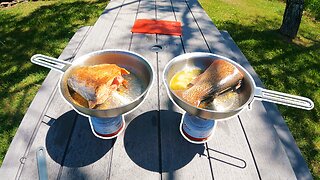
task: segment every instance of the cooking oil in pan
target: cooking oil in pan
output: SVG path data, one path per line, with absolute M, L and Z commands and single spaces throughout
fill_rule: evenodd
M 122 86 L 119 87 L 117 91 L 113 91 L 110 97 L 102 104 L 97 106 L 96 109 L 100 109 L 100 110 L 113 108 L 128 104 L 131 102 L 143 93 L 143 91 L 145 88 L 142 83 L 139 79 L 134 73 L 131 73 L 127 75 L 123 75 L 123 76 L 128 83 L 126 87 Z
M 114 108 L 128 104 L 134 100 L 142 94 L 144 89 L 146 88 L 144 84 L 139 79 L 135 74 L 131 72 L 131 73 L 127 75 L 123 75 L 124 79 L 128 82 L 126 86 L 127 87 L 121 86 L 120 85 L 117 91 L 113 91 L 111 95 L 109 97 L 103 104 L 97 105 L 94 109 L 104 110 Z M 69 88 L 69 91 L 75 103 L 81 106 L 88 108 L 88 102 L 80 95 L 74 91 Z
M 234 91 L 229 91 L 219 95 L 213 99 L 213 101 L 209 104 L 208 104 L 207 108 L 210 109 L 218 111 L 225 111 L 235 109 L 239 107 L 240 105 L 240 97 L 238 92 Z
M 172 78 L 170 82 L 170 88 L 173 90 L 186 90 L 188 88 L 188 84 L 194 79 L 201 73 L 201 69 L 192 69 L 190 70 L 184 70 L 176 73 Z

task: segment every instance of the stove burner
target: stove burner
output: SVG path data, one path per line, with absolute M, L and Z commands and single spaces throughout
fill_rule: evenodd
M 200 144 L 204 143 L 210 140 L 212 136 L 216 126 L 216 121 L 212 120 L 206 120 L 196 116 L 186 113 L 184 113 L 181 120 L 180 127 L 180 132 L 185 139 L 191 143 Z
M 92 131 L 95 136 L 102 139 L 111 139 L 116 137 L 124 130 L 125 124 L 125 123 L 124 119 L 122 115 L 119 116 L 110 118 L 104 118 L 92 117 L 94 116 L 89 117 L 89 121 L 91 128 Z

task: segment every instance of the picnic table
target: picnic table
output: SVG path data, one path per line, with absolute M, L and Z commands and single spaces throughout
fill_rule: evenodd
M 24 117 L 8 150 L 0 170 L 1 179 L 39 179 L 36 155 L 41 147 L 45 156 L 49 179 L 312 179 L 310 172 L 290 132 L 276 106 L 271 103 L 254 102 L 251 110 L 244 110 L 238 116 L 226 121 L 219 121 L 211 140 L 202 144 L 192 144 L 185 140 L 179 132 L 179 126 L 183 111 L 175 106 L 170 100 L 166 92 L 162 79 L 162 74 L 165 64 L 178 55 L 190 52 L 209 52 L 225 56 L 237 62 L 247 69 L 253 77 L 257 86 L 264 86 L 246 58 L 227 32 L 217 28 L 196 0 L 111 0 L 108 5 L 94 25 L 80 28 L 74 35 L 58 59 L 70 61 L 90 52 L 105 49 L 121 49 L 135 52 L 146 58 L 151 64 L 155 71 L 155 82 L 144 102 L 135 110 L 124 116 L 126 124 L 125 130 L 117 138 L 106 140 L 95 137 L 90 128 L 88 118 L 76 113 L 62 98 L 58 90 L 59 72 L 50 71 Z M 136 19 L 151 19 L 177 21 L 182 22 L 182 36 L 175 36 L 159 34 L 148 34 L 134 33 L 130 31 Z

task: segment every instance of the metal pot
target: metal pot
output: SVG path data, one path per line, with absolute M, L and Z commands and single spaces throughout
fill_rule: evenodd
M 218 55 L 210 53 L 195 52 L 193 53 L 188 53 L 181 55 L 174 58 L 165 66 L 163 74 L 163 80 L 170 98 L 176 105 L 192 115 L 200 117 L 204 119 L 211 120 L 221 120 L 230 118 L 240 113 L 244 108 L 249 106 L 255 100 L 259 100 L 271 102 L 289 106 L 309 110 L 311 110 L 314 106 L 313 102 L 307 98 L 288 94 L 270 90 L 265 89 L 260 87 L 256 87 L 255 83 L 252 77 L 242 66 L 230 59 L 223 56 Z M 241 87 L 238 90 L 237 97 L 224 104 L 225 108 L 220 108 L 219 110 L 211 109 L 205 109 L 194 106 L 188 103 L 178 96 L 170 89 L 169 85 L 170 81 L 175 74 L 180 71 L 195 68 L 199 68 L 203 71 L 210 66 L 212 62 L 217 59 L 221 59 L 229 62 L 236 66 L 243 74 L 244 76 Z
M 78 58 L 72 63 L 50 57 L 39 54 L 37 54 L 31 57 L 31 62 L 63 73 L 60 79 L 59 86 L 60 92 L 65 100 L 69 104 L 79 113 L 87 116 L 91 116 L 103 118 L 107 118 L 116 117 L 120 115 L 124 114 L 132 110 L 138 106 L 143 100 L 146 96 L 148 91 L 153 83 L 153 75 L 154 73 L 152 67 L 146 59 L 138 54 L 129 51 L 121 50 L 112 49 L 106 50 L 96 51 L 82 56 Z M 90 109 L 76 104 L 72 98 L 68 89 L 67 80 L 71 73 L 73 69 L 81 66 L 85 66 L 103 64 L 116 64 L 121 67 L 126 69 L 132 73 L 134 73 L 141 84 L 142 88 L 143 87 L 140 95 L 130 102 L 124 105 L 119 106 L 101 110 L 97 109 Z

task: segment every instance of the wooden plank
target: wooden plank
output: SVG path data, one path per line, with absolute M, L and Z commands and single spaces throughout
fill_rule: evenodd
M 68 43 L 68 44 L 64 49 L 59 57 L 59 59 L 63 60 L 67 60 L 72 62 L 77 54 L 90 33 L 93 27 L 91 26 L 85 26 L 80 28 L 79 28 L 72 38 Z
M 35 179 L 39 179 L 38 174 L 37 164 L 36 155 L 36 150 L 35 150 L 31 148 L 27 158 L 25 159 L 24 166 L 21 173 L 17 178 L 18 179 L 31 179 L 29 178 Z M 44 137 L 45 137 L 47 132 L 49 128 L 48 126 L 42 123 L 41 122 L 37 135 L 41 135 Z M 39 139 L 39 136 L 36 136 L 35 141 L 41 143 L 42 145 L 45 144 L 45 138 L 44 138 Z M 52 168 L 52 171 L 60 170 L 59 169 L 55 168 Z M 48 166 L 51 170 L 50 164 L 50 162 Z M 46 156 L 46 159 L 48 159 L 48 156 Z M 55 178 L 51 176 L 50 176 L 50 178 Z M 47 118 L 46 116 L 45 118 Z M 39 147 L 41 147 L 40 145 Z
M 159 87 L 159 97 L 161 97 L 159 100 L 161 110 L 168 110 L 183 113 L 184 111 L 174 105 L 169 98 L 166 91 L 165 86 L 163 82 L 163 71 L 165 66 L 170 60 L 179 55 L 185 53 L 184 48 L 182 44 L 182 40 L 181 36 L 173 36 L 167 35 L 157 34 L 157 44 L 163 48 L 157 53 L 158 58 L 157 59 L 158 65 Z M 176 21 L 176 17 L 173 11 L 173 7 L 171 1 L 163 0 L 157 0 L 156 3 L 157 16 L 156 19 L 163 20 Z M 164 129 L 160 128 L 162 132 L 162 130 Z M 161 115 L 163 112 L 161 112 L 160 117 Z M 167 126 L 162 126 L 165 127 Z
M 127 4 L 123 4 L 124 0 L 113 0 L 108 3 L 108 4 L 104 11 L 98 19 L 94 25 L 91 31 L 91 32 L 76 56 L 76 58 L 88 53 L 102 49 L 106 39 L 107 39 L 110 34 L 109 32 L 113 25 L 122 6 L 126 5 Z
M 252 110 L 241 113 L 239 117 L 249 143 L 251 151 L 255 161 L 257 169 L 261 178 L 282 177 L 290 177 L 295 178 L 290 162 L 278 136 L 274 128 L 271 120 L 272 116 L 267 116 L 264 108 L 261 102 L 255 102 Z M 229 35 L 229 38 L 224 31 L 226 42 L 232 51 L 230 56 L 238 57 L 237 60 L 240 64 L 244 64 L 247 69 L 250 73 L 255 79 L 259 79 L 258 75 L 254 71 L 250 64 L 244 56 L 236 46 Z
M 187 0 L 188 5 L 190 8 L 198 26 L 201 30 L 203 37 L 205 41 L 208 46 L 210 52 L 221 55 L 225 56 L 235 61 L 240 64 L 247 69 L 254 79 L 256 83 L 258 86 L 262 86 L 262 83 L 250 64 L 245 57 L 239 48 L 235 45 L 229 43 L 225 43 L 225 40 L 233 41 L 230 35 L 225 31 L 219 31 L 210 18 L 204 11 L 203 9 L 197 0 Z
M 159 120 L 158 115 L 158 81 L 156 80 L 157 75 L 148 95 L 138 108 L 125 116 L 126 126 L 125 132 L 118 137 L 114 145 L 113 152 L 111 170 L 110 179 L 127 179 L 128 177 L 131 179 L 160 179 L 159 168 L 158 127 Z M 109 44 L 112 41 L 108 42 L 107 47 L 126 48 L 139 54 L 146 58 L 151 64 L 156 71 L 156 53 L 150 51 L 151 47 L 156 43 L 155 35 L 145 34 L 132 34 L 132 39 L 130 31 L 134 23 L 135 18 L 146 18 L 150 19 L 155 17 L 155 5 L 153 0 L 141 0 L 140 2 L 130 3 L 133 1 L 128 1 L 131 7 L 124 7 L 121 10 L 115 23 L 115 31 L 117 32 L 112 33 L 116 42 Z M 131 38 L 133 42 L 130 44 Z
M 95 137 L 91 130 L 89 123 L 88 118 L 80 115 L 78 115 L 76 121 L 74 129 L 72 133 L 71 139 L 66 151 L 65 158 L 62 164 L 61 176 L 58 178 L 65 179 L 108 179 L 109 175 L 111 160 L 112 148 L 115 140 L 105 140 Z
M 206 13 L 203 13 L 203 10 L 197 0 L 188 0 L 188 4 L 191 10 L 193 15 L 197 19 L 197 24 L 200 28 L 207 45 L 209 46 L 210 52 L 218 54 L 223 55 L 235 61 L 240 64 L 247 69 L 254 79 L 257 85 L 262 85 L 262 83 L 258 76 L 255 72 L 252 67 L 238 47 L 234 44 L 230 43 L 232 40 L 229 34 L 224 31 L 218 32 L 216 27 L 213 24 L 211 20 Z M 237 173 L 230 171 L 225 173 L 225 167 L 217 166 L 222 168 L 214 171 L 214 177 L 222 177 L 226 174 L 230 174 L 235 175 L 236 173 L 238 178 L 242 177 L 246 179 L 252 178 L 255 179 L 260 176 L 258 167 L 256 167 L 254 159 L 250 158 L 249 147 L 244 143 L 246 142 L 245 137 L 243 133 L 241 133 L 241 127 L 235 118 L 231 119 L 233 120 L 228 120 L 229 125 L 234 127 L 232 131 L 237 132 L 242 135 L 232 139 L 228 140 L 226 139 L 230 137 L 229 135 L 222 135 L 224 138 L 226 143 L 233 142 L 237 142 L 239 143 L 224 144 L 227 148 L 223 151 L 219 151 L 226 153 L 230 147 L 236 149 L 241 149 L 241 151 L 231 151 L 233 157 L 243 157 L 243 159 L 246 164 L 246 170 L 249 170 L 244 173 L 243 170 L 245 168 L 231 168 L 239 172 Z M 216 147 L 218 145 L 212 144 L 209 141 L 208 146 Z M 228 128 L 222 131 L 229 132 Z M 218 138 L 219 131 L 215 132 Z M 209 151 L 210 156 L 212 156 L 212 151 Z M 213 168 L 215 165 L 216 161 L 213 162 Z M 215 140 L 215 135 L 211 142 Z M 224 128 L 219 128 L 220 131 Z M 218 155 L 215 152 L 214 156 Z M 216 165 L 221 165 L 221 162 Z M 242 152 L 246 149 L 245 153 Z M 220 123 L 216 124 L 220 126 Z M 235 139 L 239 140 L 233 141 Z M 229 164 L 223 163 L 225 165 Z
M 57 76 L 61 76 L 58 72 L 50 71 L 28 109 L 17 131 L 15 136 L 12 141 L 5 157 L 2 165 L 0 171 L 0 173 L 4 179 L 13 179 L 20 174 L 22 169 L 25 157 L 27 157 L 30 148 L 34 138 L 36 134 L 42 118 L 45 112 L 48 107 L 48 103 L 52 97 L 51 95 L 53 91 L 55 91 L 58 80 Z M 59 57 L 59 59 L 66 59 L 75 55 L 76 51 L 80 45 L 79 43 L 83 40 L 78 38 L 83 36 L 87 33 L 89 29 L 88 27 L 84 27 L 74 35 L 70 42 L 67 46 L 66 51 L 62 53 Z M 19 149 L 19 151 L 16 150 Z
M 55 160 L 59 169 L 58 174 L 55 174 L 56 172 L 49 172 L 54 173 L 56 178 L 67 179 L 91 179 L 95 178 L 102 179 L 106 179 L 108 175 L 109 166 L 111 162 L 109 158 L 112 153 L 110 150 L 113 144 L 113 141 L 108 141 L 99 139 L 94 136 L 89 125 L 88 118 L 78 115 L 62 98 L 59 92 L 57 91 L 53 100 L 50 105 L 47 116 L 55 118 L 62 117 L 72 112 L 75 115 L 66 120 L 74 122 L 72 125 L 75 126 L 74 129 L 67 130 L 60 130 L 62 132 L 68 132 L 71 134 L 69 136 L 65 136 L 65 138 L 61 136 L 55 139 L 64 139 L 69 140 L 64 144 L 65 148 L 55 149 L 51 152 L 57 157 L 62 157 L 61 161 Z M 92 168 L 98 175 L 92 173 Z M 56 120 L 52 119 L 50 120 L 55 122 Z M 51 124 L 50 122 L 46 122 L 47 124 Z
M 189 8 L 185 0 L 172 0 L 173 10 L 175 14 L 176 19 L 182 23 L 182 39 L 184 48 L 186 53 L 193 52 L 209 52 L 208 46 L 204 40 L 200 30 L 199 29 L 198 25 L 196 23 L 194 18 L 192 14 L 189 10 Z
M 54 93 L 53 98 L 50 103 L 49 107 L 46 113 L 46 116 L 51 118 L 53 119 L 57 119 L 63 114 L 73 110 L 71 106 L 64 100 L 59 90 L 56 90 Z
M 76 121 L 75 128 L 73 132 L 65 155 L 65 159 L 62 165 L 60 178 L 65 179 L 87 179 L 89 178 L 108 179 L 110 175 L 110 171 L 111 159 L 113 151 L 112 149 L 114 142 L 113 140 L 103 140 L 94 136 L 88 123 L 88 118 L 79 116 Z M 124 3 L 124 0 L 114 0 L 109 3 L 105 10 L 96 22 L 86 40 L 76 56 L 77 57 L 90 52 L 103 49 L 105 44 L 107 41 L 111 31 L 121 9 L 129 4 Z M 59 103 L 55 103 L 56 107 L 51 109 L 59 109 Z M 97 147 L 93 144 L 91 143 L 97 143 Z M 94 151 L 98 152 L 96 155 Z
M 26 159 L 22 171 L 20 176 L 19 174 L 20 179 L 38 179 L 37 166 L 35 156 L 36 152 L 39 147 L 45 147 L 47 156 L 47 166 L 50 170 L 47 175 L 52 178 L 49 179 L 56 179 L 59 175 L 60 171 L 60 167 L 63 162 L 63 159 L 67 146 L 74 124 L 76 116 L 76 112 L 63 100 L 57 88 L 53 93 L 53 98 L 50 100 L 46 114 L 43 118 L 39 129 L 31 146 L 30 151 Z M 73 40 L 70 41 L 68 46 L 63 50 L 63 58 L 72 60 L 79 48 L 90 31 L 91 27 L 84 27 L 79 29 L 75 35 L 73 36 Z
M 224 122 L 218 122 L 217 127 L 212 139 L 207 143 L 209 156 L 211 163 L 214 178 L 230 178 L 235 177 L 245 179 L 254 179 L 258 178 L 258 173 L 256 170 L 254 162 L 251 155 L 250 150 L 245 138 L 243 131 L 236 117 Z M 196 23 L 200 30 L 204 40 L 210 52 L 223 55 L 230 57 L 230 51 L 228 47 L 224 42 L 224 38 L 220 33 L 211 20 L 201 7 L 198 1 L 192 0 L 188 0 L 187 3 L 194 18 Z M 244 166 L 238 165 L 236 163 L 244 164 Z M 219 141 L 224 138 L 223 142 Z
M 126 0 L 123 2 L 123 6 L 121 6 L 116 19 L 114 22 L 110 32 L 111 35 L 106 38 L 105 43 L 103 49 L 118 49 L 129 50 L 132 37 L 131 29 L 133 25 L 136 18 L 137 10 L 138 12 L 139 1 L 135 0 Z
M 252 179 L 257 179 L 258 177 L 250 151 L 243 132 L 237 117 L 236 117 L 229 120 L 221 122 L 217 122 L 217 127 L 211 140 L 207 144 L 208 156 L 213 170 L 213 178 L 223 179 L 227 178 Z M 188 0 L 187 3 L 188 7 L 196 25 L 201 33 L 202 38 L 205 43 L 202 47 L 207 48 L 210 52 L 225 55 L 229 55 L 229 49 L 225 43 L 223 37 L 196 0 Z
M 212 179 L 212 170 L 208 159 L 208 155 L 205 144 L 193 144 L 184 139 L 180 133 L 179 128 L 180 122 L 182 115 L 179 113 L 172 111 L 163 110 L 160 115 L 161 119 L 161 152 L 162 175 L 163 179 Z
M 220 31 L 221 34 L 224 39 L 225 44 L 227 45 L 230 50 L 229 52 L 224 55 L 231 59 L 235 61 L 245 68 L 250 74 L 253 78 L 255 82 L 255 84 L 259 87 L 264 87 L 262 82 L 259 77 L 256 73 L 251 65 L 239 48 L 235 43 L 232 38 L 228 33 L 227 31 Z
M 124 174 L 121 168 L 125 167 L 129 167 L 130 164 L 135 166 L 131 167 L 132 171 L 125 171 L 131 173 L 133 172 L 138 173 L 140 172 L 141 176 L 148 177 L 148 171 L 138 166 L 136 166 L 126 153 L 123 145 L 126 140 L 122 140 L 118 141 L 114 146 L 113 150 L 108 151 L 102 158 L 104 160 L 99 160 L 89 165 L 82 167 L 63 167 L 62 177 L 65 178 L 76 178 L 79 173 L 81 174 L 88 171 L 93 170 L 97 173 L 101 174 L 101 178 L 109 178 L 109 174 L 111 174 L 111 177 L 114 178 L 125 176 L 131 176 L 127 174 Z M 105 38 L 104 49 L 110 48 L 114 48 L 123 49 L 128 48 L 131 40 L 132 39 L 128 38 L 131 34 L 130 29 L 126 26 L 126 22 L 130 24 L 130 18 L 131 20 L 131 26 L 133 25 L 133 21 L 136 13 L 137 9 L 134 8 L 134 5 L 138 5 L 138 1 L 125 1 L 119 10 L 115 21 L 109 33 L 114 35 L 107 37 L 98 36 L 95 38 Z M 71 140 L 70 148 L 77 145 L 76 143 L 80 140 Z M 126 118 L 127 122 L 128 122 L 134 118 L 128 115 L 129 118 Z M 113 162 L 112 167 L 112 173 L 109 172 L 111 162 Z M 110 159 L 113 154 L 114 154 L 115 159 Z M 69 155 L 66 155 L 66 160 L 68 159 Z M 158 159 L 156 159 L 156 166 L 158 163 Z M 128 138 L 131 143 L 130 138 L 131 136 L 128 136 Z M 106 163 L 110 163 L 106 168 Z M 135 148 L 131 148 L 128 150 L 137 149 Z M 154 125 L 153 121 L 150 122 L 155 126 Z M 136 114 L 142 114 L 140 112 Z M 134 140 L 138 140 L 135 137 Z M 120 168 L 117 168 L 118 164 Z M 149 151 L 152 152 L 157 152 L 155 151 Z M 96 41 L 93 39 L 94 43 Z M 154 142 L 153 140 L 149 142 Z M 149 147 L 154 147 L 153 145 Z M 122 166 L 125 164 L 127 166 Z M 150 137 L 152 138 L 152 136 L 147 136 Z M 137 147 L 140 148 L 141 146 Z M 137 150 L 140 151 L 141 149 Z
M 283 118 L 277 108 L 276 104 L 264 102 L 263 104 L 269 117 L 273 120 L 274 127 L 282 143 L 289 158 L 292 167 L 296 175 L 297 179 L 312 179 L 312 176 L 308 167 L 297 145 L 296 144 L 294 139 Z M 233 53 L 233 57 L 238 60 L 238 64 L 239 63 L 246 68 L 254 79 L 257 86 L 264 87 L 263 83 L 261 81 L 256 73 L 248 61 L 240 50 L 235 43 L 230 35 L 225 31 L 220 31 L 224 38 L 229 42 L 228 45 Z
M 165 65 L 174 57 L 184 53 L 181 37 L 164 35 L 157 35 L 157 40 L 163 49 L 158 54 L 158 70 L 160 82 L 159 94 L 161 98 L 159 100 L 161 110 L 160 113 L 161 160 L 162 170 L 162 179 L 211 179 L 212 175 L 206 149 L 204 145 L 198 145 L 192 144 L 185 140 L 180 133 L 179 128 L 181 118 L 184 111 L 178 108 L 170 101 L 163 83 L 162 75 Z M 185 24 L 191 25 L 192 24 L 183 22 L 178 18 L 188 11 L 185 2 L 173 2 L 175 9 L 182 13 L 174 14 L 172 5 L 170 1 L 158 0 L 156 2 L 157 15 L 157 19 L 175 21 L 177 15 L 177 20 Z M 185 27 L 183 36 L 186 36 L 185 32 L 189 29 Z M 188 50 L 192 51 L 189 46 Z
M 39 179 L 38 174 L 38 169 L 36 155 L 38 148 L 43 147 L 45 148 L 47 169 L 48 169 L 48 179 L 56 179 L 59 177 L 60 169 L 64 156 L 67 146 L 74 124 L 75 118 L 77 115 L 75 111 L 70 111 L 65 113 L 57 119 L 53 119 L 44 115 L 42 122 L 40 126 L 29 153 L 27 157 L 19 179 Z
M 235 117 L 224 121 L 217 122 L 217 126 L 213 135 L 212 139 L 207 143 L 208 149 L 209 158 L 211 162 L 213 173 L 214 178 L 221 179 L 258 179 L 259 177 L 257 172 L 255 166 L 252 156 L 240 123 L 238 118 Z
M 51 169 L 48 172 L 48 176 L 56 179 L 59 175 L 60 167 L 62 163 L 64 155 L 71 132 L 74 125 L 74 122 L 76 115 L 75 111 L 72 111 L 71 107 L 63 100 L 57 88 L 53 93 L 53 98 L 51 99 L 46 112 L 46 116 L 42 117 L 43 119 L 39 129 L 31 146 L 30 151 L 25 161 L 20 177 L 22 179 L 38 179 L 37 166 L 35 156 L 36 152 L 39 147 L 45 147 L 47 155 L 47 167 Z M 70 41 L 68 46 L 63 50 L 63 58 L 72 60 L 79 48 L 90 31 L 91 27 L 85 27 L 79 29 L 75 35 L 73 36 L 73 40 Z M 49 130 L 47 125 L 51 126 Z
M 267 162 L 261 161 L 257 160 L 256 156 L 263 155 L 264 157 L 263 153 L 259 154 L 251 149 L 252 148 L 251 144 L 253 143 L 249 140 L 248 144 L 251 152 L 253 151 L 252 155 L 254 159 L 253 159 L 255 164 L 254 165 L 251 159 L 250 163 L 252 165 L 247 167 L 250 167 L 252 172 L 254 171 L 253 168 L 256 168 L 256 170 L 260 178 L 262 177 L 263 178 L 268 177 L 265 170 L 265 169 L 264 165 L 263 168 L 259 167 L 261 162 L 263 165 L 263 162 L 266 164 Z M 243 67 L 248 68 L 248 70 L 253 74 L 255 74 L 252 68 L 248 62 L 245 62 L 245 59 L 242 53 L 240 55 L 240 50 L 238 50 L 239 55 L 237 52 L 229 51 L 223 55 L 230 57 L 240 63 L 244 64 L 245 66 Z M 281 165 L 286 166 L 281 169 L 277 169 L 279 170 L 279 177 L 281 177 L 280 173 L 281 174 L 286 175 L 289 177 L 292 175 L 290 169 L 290 164 L 287 163 L 286 158 L 286 154 L 281 151 L 279 151 L 280 155 L 282 152 L 282 158 L 278 158 L 282 160 L 283 160 Z M 270 131 L 260 137 L 264 137 L 264 140 L 273 140 L 277 142 L 277 137 L 275 136 L 268 138 L 267 135 L 272 136 L 272 128 Z M 258 126 L 262 124 L 259 122 L 255 121 L 260 116 L 256 115 L 258 117 L 252 116 L 251 115 L 252 120 L 248 120 L 246 121 L 250 121 L 250 125 L 251 124 L 253 123 L 251 121 L 255 122 L 260 123 Z M 247 135 L 246 127 L 245 129 L 244 127 L 244 131 L 246 134 L 246 138 L 251 138 L 258 137 L 257 135 L 253 134 Z M 245 155 L 249 161 L 250 159 L 249 154 Z M 211 49 L 214 49 L 215 47 L 210 46 Z M 241 141 L 236 141 L 239 142 L 246 142 L 243 140 Z M 237 132 L 241 132 L 240 128 Z M 273 173 L 270 173 L 271 169 L 269 171 L 270 175 Z M 256 79 L 258 79 L 258 76 L 256 76 Z M 242 121 L 243 117 L 242 119 L 240 115 L 240 118 Z M 241 148 L 242 152 L 244 148 Z M 274 166 L 270 166 L 270 167 L 274 168 Z M 261 170 L 264 169 L 263 173 Z M 268 153 L 266 155 L 268 158 Z M 275 163 L 279 165 L 276 161 Z M 238 57 L 236 58 L 232 58 L 233 57 Z M 208 39 L 208 35 L 206 39 Z M 268 145 L 266 144 L 266 146 L 270 146 Z M 247 151 L 248 153 L 248 149 L 247 147 Z M 239 148 L 234 148 L 237 149 Z
M 255 160 L 257 168 L 262 179 L 279 179 L 283 177 L 290 179 L 294 179 L 296 178 L 292 168 L 289 160 L 287 156 L 280 140 L 273 126 L 272 122 L 271 117 L 268 117 L 266 112 L 261 103 L 262 102 L 255 101 L 253 104 L 253 109 L 250 111 L 243 111 L 240 115 L 241 122 L 247 138 L 250 145 L 251 150 Z
M 102 140 L 110 149 L 103 154 L 104 155 L 90 164 L 81 165 L 82 163 L 78 160 L 74 160 L 74 154 L 81 156 L 76 149 L 83 149 L 82 146 L 86 147 L 87 141 L 93 141 L 88 137 L 81 137 L 79 140 L 79 135 L 83 129 L 88 129 L 83 125 L 78 125 L 79 119 L 77 122 L 68 150 L 74 150 L 74 152 L 66 155 L 66 162 L 70 161 L 76 164 L 80 164 L 80 166 L 70 167 L 64 163 L 61 178 L 88 178 L 107 179 L 111 178 L 118 179 L 129 177 L 149 177 L 150 175 L 157 175 L 142 168 L 134 163 L 136 155 L 142 153 L 129 153 L 138 149 L 138 152 L 141 152 L 141 145 L 135 147 L 134 140 L 141 140 L 141 138 L 137 138 L 136 134 L 128 133 L 124 138 L 124 134 L 117 138 L 116 144 L 113 145 L 114 140 Z M 111 28 L 110 31 L 111 36 L 105 37 L 97 34 L 95 38 L 105 38 L 104 48 L 105 49 L 111 48 L 124 49 L 128 49 L 131 41 L 131 34 L 129 26 L 132 26 L 137 12 L 137 8 L 139 4 L 137 1 L 124 1 L 122 6 L 119 9 L 116 19 Z M 135 114 L 126 116 L 127 123 L 134 118 L 136 123 L 137 118 L 133 115 L 141 114 L 140 110 Z M 151 126 L 154 126 L 154 121 L 150 121 L 148 119 L 137 122 L 144 122 L 143 126 L 149 123 L 144 123 L 147 121 L 151 122 Z M 158 144 L 152 144 L 154 145 L 149 147 L 151 148 L 150 152 L 158 152 L 153 150 L 153 146 Z M 147 138 L 156 139 L 158 137 L 146 136 Z M 80 148 L 78 142 L 85 138 L 85 141 L 80 143 Z M 90 149 L 85 149 L 80 151 L 90 152 Z M 96 174 L 100 175 L 96 177 L 91 177 Z M 83 159 L 90 159 L 90 156 L 86 157 Z M 142 134 L 148 131 L 142 130 Z M 156 159 L 156 166 L 158 163 L 158 159 Z M 135 174 L 139 174 L 139 176 L 132 176 Z M 103 147 L 98 146 L 98 148 L 103 149 Z M 153 130 L 154 128 L 150 130 L 153 134 Z M 95 39 L 91 40 L 95 43 Z M 98 47 L 96 43 L 94 46 Z M 142 157 L 140 155 L 139 161 Z M 152 157 L 151 162 L 155 162 L 152 159 Z M 153 143 L 155 141 L 149 141 Z M 129 143 L 129 149 L 127 146 Z M 150 161 L 143 161 L 146 162 L 150 162 Z M 133 154 L 133 156 L 129 155 Z
M 209 49 L 210 52 L 213 53 L 223 55 L 228 55 L 229 48 L 224 42 L 223 36 L 221 34 L 217 28 L 207 14 L 203 9 L 197 0 L 186 0 L 187 3 L 192 15 L 195 19 L 196 24 L 200 30 L 202 37 L 203 35 L 204 41 Z
M 288 157 L 297 179 L 306 179 L 310 180 L 313 179 L 310 170 L 299 149 L 289 129 L 275 104 L 271 103 L 264 102 L 263 104 L 265 109 L 266 109 L 267 115 L 273 123 L 273 125 L 280 139 Z
M 95 137 L 93 134 L 89 125 L 88 118 L 78 115 L 62 98 L 59 92 L 57 91 L 53 100 L 50 105 L 49 109 L 46 115 L 53 118 L 52 120 L 59 117 L 64 116 L 72 111 L 76 115 L 72 118 L 70 120 L 74 121 L 74 128 L 71 135 L 66 137 L 70 138 L 68 146 L 66 143 L 65 151 L 53 151 L 57 154 L 60 153 L 60 157 L 64 158 L 56 164 L 60 167 L 59 173 L 56 177 L 64 179 L 76 179 L 99 178 L 106 179 L 108 175 L 108 168 L 106 169 L 111 162 L 108 158 L 110 158 L 111 151 L 109 151 L 112 147 L 114 141 L 104 141 Z M 98 176 L 91 172 L 93 168 L 96 173 L 100 175 Z

